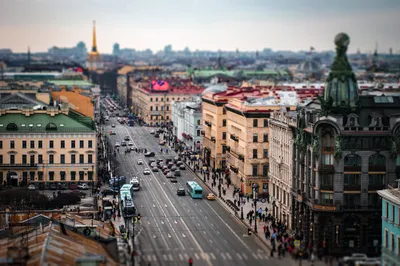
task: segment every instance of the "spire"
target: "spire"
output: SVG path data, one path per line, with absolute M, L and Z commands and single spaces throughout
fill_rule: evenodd
M 92 44 L 92 52 L 97 52 L 97 48 L 96 33 L 96 28 L 95 21 L 93 21 L 93 29 Z
M 30 46 L 28 46 L 27 57 L 28 65 L 30 63 L 31 59 L 31 55 Z

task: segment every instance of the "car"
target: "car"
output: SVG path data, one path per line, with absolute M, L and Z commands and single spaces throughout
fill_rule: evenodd
M 36 188 L 34 184 L 30 184 L 28 187 L 28 190 L 35 190 Z
M 109 117 L 107 117 L 106 116 L 105 121 L 109 121 Z
M 85 183 L 78 185 L 78 188 L 82 190 L 88 190 L 89 188 L 89 186 Z
M 167 165 L 163 165 L 162 168 L 164 170 L 168 169 L 168 166 Z
M 155 172 L 159 172 L 159 169 L 156 167 L 152 167 L 152 171 Z
M 159 158 L 158 160 L 157 158 L 157 163 L 163 163 L 163 159 Z
M 151 167 L 156 168 L 157 166 L 158 165 L 154 162 L 153 162 L 149 164 Z
M 116 142 L 115 145 L 115 147 L 120 147 L 122 145 L 118 142 Z
M 173 183 L 177 183 L 178 182 L 176 178 L 174 177 L 170 179 L 170 182 Z
M 172 171 L 176 171 L 178 168 L 174 165 L 170 168 L 171 170 Z
M 159 143 L 159 145 L 165 145 L 166 143 L 166 141 L 165 140 L 161 140 Z
M 122 141 L 121 144 L 121 146 L 127 146 L 127 143 L 124 141 Z
M 45 189 L 45 184 L 43 183 L 39 183 L 39 189 L 41 190 Z
M 154 159 L 149 159 L 148 162 L 150 165 L 157 162 L 156 161 L 155 159 Z
M 155 153 L 153 152 L 148 152 L 143 155 L 146 157 L 154 157 L 155 155 Z
M 350 256 L 347 256 L 343 258 L 343 261 L 346 262 L 351 262 L 360 261 L 358 260 L 362 261 L 367 259 L 368 258 L 366 254 L 362 253 L 354 253 Z
M 110 188 L 106 188 L 101 192 L 104 196 L 113 195 L 118 192 Z
M 159 134 L 157 133 L 155 133 L 154 136 L 155 138 L 159 138 Z
M 110 131 L 110 135 L 116 135 L 116 131 Z
M 166 178 L 173 178 L 173 176 L 172 172 L 168 172 L 166 175 Z
M 151 173 L 149 168 L 145 168 L 143 172 L 144 175 L 150 175 Z
M 185 189 L 183 188 L 178 188 L 177 191 L 177 195 L 180 196 L 185 196 L 186 194 Z
M 181 161 L 177 161 L 176 164 L 178 167 L 184 163 Z
M 78 189 L 78 185 L 76 184 L 70 184 L 69 187 L 70 190 L 74 190 Z
M 207 196 L 207 200 L 216 200 L 216 196 L 212 193 L 209 193 Z
M 179 167 L 180 170 L 185 170 L 186 169 L 185 165 L 181 164 Z
M 115 128 L 115 124 L 112 124 L 112 128 Z
M 142 159 L 139 159 L 137 162 L 138 165 L 143 165 L 143 163 L 144 163 Z
M 134 143 L 131 141 L 129 141 L 128 144 L 128 146 L 132 147 L 133 145 L 134 147 Z
M 179 170 L 175 170 L 174 172 L 174 176 L 177 177 L 177 176 L 181 176 L 181 172 Z
M 155 130 L 152 130 L 151 129 L 150 134 L 155 134 Z
M 57 185 L 54 183 L 52 183 L 49 187 L 50 190 L 57 190 Z
M 163 172 L 166 176 L 170 171 L 169 169 L 164 169 Z
M 124 139 L 126 141 L 130 141 L 130 137 L 129 136 L 125 136 Z

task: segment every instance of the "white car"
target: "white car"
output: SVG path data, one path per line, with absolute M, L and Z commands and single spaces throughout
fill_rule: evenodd
M 155 134 L 155 130 L 152 130 L 151 129 L 150 134 Z
M 118 142 L 116 142 L 115 145 L 115 147 L 120 147 L 122 145 Z
M 149 168 L 145 168 L 143 172 L 144 175 L 150 175 L 151 173 L 150 169 Z
M 128 144 L 128 146 L 134 146 L 134 143 L 130 141 Z
M 35 185 L 31 184 L 28 186 L 29 191 L 30 190 L 35 190 L 36 189 Z
M 137 162 L 138 165 L 143 165 L 143 160 L 141 159 L 140 158 Z
M 89 188 L 89 186 L 85 183 L 78 185 L 78 188 L 84 190 L 90 189 Z

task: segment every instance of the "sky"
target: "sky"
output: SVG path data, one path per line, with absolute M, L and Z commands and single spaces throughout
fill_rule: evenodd
M 113 44 L 118 42 L 121 48 L 134 48 L 138 50 L 151 49 L 155 51 L 162 50 L 165 45 L 171 44 L 174 50 L 181 50 L 188 46 L 191 51 L 200 50 L 226 50 L 253 51 L 268 48 L 275 50 L 308 50 L 312 45 L 317 51 L 334 50 L 333 38 L 339 32 L 347 32 L 351 39 L 349 51 L 354 53 L 358 48 L 363 52 L 372 52 L 377 45 L 379 53 L 387 53 L 391 47 L 395 53 L 400 53 L 400 0 L 223 0 L 6 0 L 0 0 L 0 48 L 10 48 L 15 52 L 26 52 L 28 45 L 33 52 L 45 51 L 52 46 L 71 47 L 83 40 L 90 50 L 92 35 L 92 22 L 96 19 L 98 50 L 102 53 L 111 53 Z

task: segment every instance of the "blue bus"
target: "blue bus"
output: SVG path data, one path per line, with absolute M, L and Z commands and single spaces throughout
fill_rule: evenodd
M 197 198 L 201 199 L 202 198 L 202 194 L 203 190 L 201 186 L 199 186 L 197 182 L 193 181 L 190 181 L 186 182 L 187 191 L 189 195 L 193 198 Z
M 128 121 L 128 125 L 131 127 L 135 126 L 134 125 L 134 121 L 135 120 L 131 119 Z

